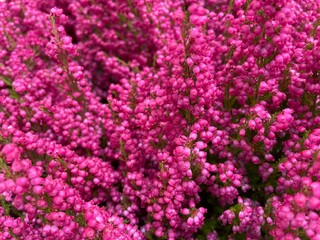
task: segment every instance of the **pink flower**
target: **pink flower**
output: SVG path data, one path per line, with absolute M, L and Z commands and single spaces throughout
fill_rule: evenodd
M 2 155 L 5 157 L 7 163 L 11 163 L 15 160 L 18 160 L 20 157 L 20 150 L 15 144 L 11 143 L 7 144 L 6 144 L 1 151 Z

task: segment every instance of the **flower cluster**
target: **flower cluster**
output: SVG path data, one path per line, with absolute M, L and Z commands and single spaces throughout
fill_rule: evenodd
M 0 101 L 0 239 L 102 239 L 106 240 L 123 239 L 320 239 L 320 7 L 320 1 L 298 0 L 179 0 L 175 1 L 123 0 L 79 0 L 5 0 L 0 2 Z

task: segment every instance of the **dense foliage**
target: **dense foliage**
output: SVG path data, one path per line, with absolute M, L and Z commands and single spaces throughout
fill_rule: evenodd
M 58 240 L 81 239 L 209 239 L 320 239 L 320 0 L 78 0 L 0 0 L 0 239 Z

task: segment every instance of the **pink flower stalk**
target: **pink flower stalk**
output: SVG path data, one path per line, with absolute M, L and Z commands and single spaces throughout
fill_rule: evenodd
M 89 0 L 75 1 L 13 0 L 0 2 L 0 92 L 0 239 L 228 239 L 320 239 L 319 217 L 320 203 L 320 101 L 319 94 L 320 40 L 319 1 L 272 0 L 232 1 L 211 0 L 205 1 Z

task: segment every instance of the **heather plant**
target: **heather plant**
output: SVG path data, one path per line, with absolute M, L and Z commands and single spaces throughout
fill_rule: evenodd
M 176 1 L 122 0 L 53 0 L 2 0 L 0 7 L 0 239 L 62 239 L 102 239 L 106 240 L 121 239 L 280 239 L 320 239 L 320 2 L 309 0 L 180 0 Z

